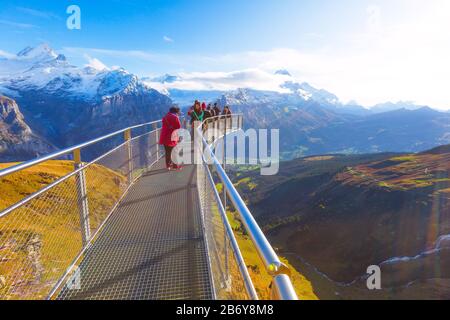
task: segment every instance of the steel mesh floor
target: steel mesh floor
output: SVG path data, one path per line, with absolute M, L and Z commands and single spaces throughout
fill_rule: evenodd
M 195 166 L 186 167 L 182 172 L 167 172 L 160 162 L 153 170 L 141 178 L 130 190 L 105 226 L 98 238 L 79 263 L 80 289 L 69 289 L 65 286 L 56 299 L 109 299 L 120 300 L 213 299 L 206 249 L 202 231 L 198 198 L 195 182 Z

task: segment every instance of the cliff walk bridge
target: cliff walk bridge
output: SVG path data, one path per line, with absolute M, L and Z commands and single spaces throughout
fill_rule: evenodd
M 212 118 L 194 128 L 200 138 L 195 142 L 183 141 L 185 150 L 198 151 L 200 162 L 185 166 L 182 171 L 167 171 L 164 164 L 164 152 L 158 144 L 161 127 L 160 121 L 129 127 L 91 141 L 26 162 L 15 164 L 0 170 L 0 299 L 107 299 L 144 300 L 259 299 L 228 218 L 230 213 L 237 215 L 263 263 L 268 274 L 272 276 L 271 293 L 273 299 L 295 300 L 297 297 L 289 277 L 289 271 L 281 262 L 227 175 L 222 161 L 218 159 L 217 142 L 242 129 L 243 115 Z M 225 158 L 226 151 L 223 147 L 220 157 Z M 206 126 L 211 130 L 203 131 Z

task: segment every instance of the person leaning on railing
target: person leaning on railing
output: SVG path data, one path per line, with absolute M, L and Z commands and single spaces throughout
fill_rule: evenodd
M 203 110 L 201 105 L 200 102 L 196 101 L 194 105 L 194 107 L 190 115 L 191 117 L 191 121 L 190 121 L 192 129 L 191 132 L 192 137 L 194 137 L 194 131 L 196 127 L 196 123 L 202 123 L 205 119 L 205 111 Z
M 214 120 L 213 119 L 211 119 L 215 117 L 215 113 L 211 106 L 208 106 L 204 111 L 204 115 L 203 122 L 204 120 L 203 130 L 205 131 L 208 129 L 209 125 L 210 122 Z
M 227 118 L 231 118 L 232 113 L 229 107 L 230 106 L 225 106 L 223 110 L 222 115 L 226 116 Z
M 217 101 L 215 104 L 214 102 L 214 106 L 213 109 L 215 113 L 215 116 L 219 116 L 221 113 L 221 111 L 219 107 Z
M 178 144 L 179 140 L 177 132 L 181 127 L 181 123 L 179 117 L 180 112 L 180 108 L 175 106 L 170 109 L 168 114 L 162 119 L 162 126 L 160 139 L 159 144 L 164 146 L 165 150 L 165 157 L 166 167 L 169 171 L 172 170 L 181 170 L 181 167 L 178 165 L 173 163 L 172 158 L 172 151 Z

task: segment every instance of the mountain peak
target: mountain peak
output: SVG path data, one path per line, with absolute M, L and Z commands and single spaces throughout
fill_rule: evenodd
M 53 59 L 58 57 L 58 56 L 54 51 L 52 48 L 50 48 L 48 44 L 43 43 L 35 47 L 27 47 L 19 52 L 17 55 L 18 57 L 23 58 L 33 59 L 38 58 L 49 58 Z
M 281 70 L 277 70 L 275 73 L 275 75 L 282 75 L 291 77 L 292 76 L 289 72 L 288 70 L 284 69 L 279 69 Z
M 166 74 L 163 75 L 152 79 L 151 80 L 152 82 L 165 83 L 173 83 L 179 80 L 179 77 L 174 75 Z

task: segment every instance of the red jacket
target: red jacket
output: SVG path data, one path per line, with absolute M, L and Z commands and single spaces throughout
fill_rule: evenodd
M 168 113 L 162 120 L 162 127 L 159 144 L 167 146 L 174 147 L 178 144 L 178 139 L 177 130 L 181 128 L 181 123 L 177 115 L 173 113 Z

